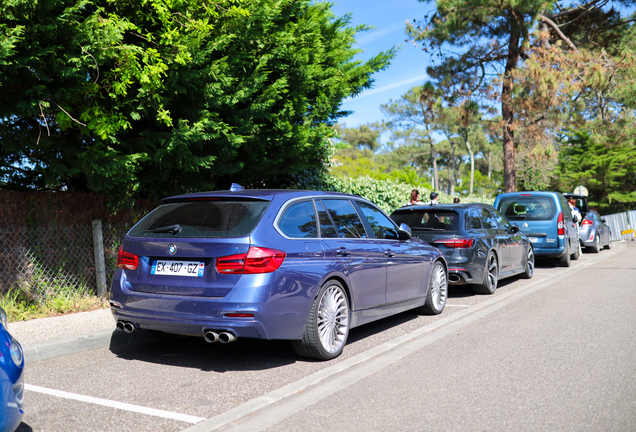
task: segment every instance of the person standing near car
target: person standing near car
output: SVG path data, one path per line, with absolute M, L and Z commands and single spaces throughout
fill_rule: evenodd
M 430 197 L 430 201 L 425 204 L 428 205 L 433 205 L 438 204 L 438 198 L 439 194 L 436 192 L 431 192 Z
M 577 218 L 577 227 L 580 223 L 582 218 L 581 214 L 579 210 L 576 206 L 576 202 L 575 199 L 571 198 L 568 200 L 568 204 L 570 208 L 573 217 L 576 216 Z
M 418 190 L 414 189 L 413 189 L 411 193 L 411 196 L 409 202 L 405 205 L 407 205 L 425 204 L 421 201 L 421 196 Z

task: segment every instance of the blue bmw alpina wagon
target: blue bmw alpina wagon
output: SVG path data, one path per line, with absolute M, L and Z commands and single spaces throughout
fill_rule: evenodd
M 441 314 L 447 298 L 447 265 L 441 252 L 423 241 L 412 237 L 407 225 L 399 227 L 374 204 L 357 196 L 338 193 L 288 190 L 247 190 L 237 187 L 230 191 L 197 193 L 167 198 L 128 232 L 120 249 L 110 295 L 111 308 L 119 330 L 149 329 L 157 336 L 181 335 L 200 336 L 208 342 L 228 343 L 240 338 L 289 339 L 299 356 L 328 360 L 341 354 L 351 328 L 411 309 L 427 314 Z

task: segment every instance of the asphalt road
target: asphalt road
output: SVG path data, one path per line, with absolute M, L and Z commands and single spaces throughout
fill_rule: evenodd
M 344 355 L 331 362 L 299 360 L 287 342 L 242 339 L 229 345 L 206 344 L 200 339 L 187 339 L 176 345 L 147 340 L 40 362 L 27 369 L 26 415 L 19 431 L 209 431 L 213 430 L 278 431 L 307 431 L 340 428 L 351 430 L 579 430 L 636 431 L 636 247 L 619 247 L 596 254 L 584 254 L 569 270 L 538 261 L 534 279 L 527 281 L 514 278 L 503 280 L 494 296 L 474 295 L 466 288 L 452 287 L 444 314 L 434 317 L 406 313 L 352 330 Z

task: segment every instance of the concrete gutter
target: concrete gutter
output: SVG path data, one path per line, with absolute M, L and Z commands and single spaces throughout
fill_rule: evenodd
M 30 365 L 54 358 L 78 353 L 91 350 L 126 344 L 151 337 L 148 331 L 138 330 L 130 334 L 116 330 L 104 330 L 94 332 L 87 333 L 77 336 L 41 342 L 29 345 L 23 347 L 25 364 Z

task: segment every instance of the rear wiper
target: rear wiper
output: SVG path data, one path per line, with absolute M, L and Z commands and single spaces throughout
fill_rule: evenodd
M 442 228 L 436 228 L 425 227 L 421 227 L 416 229 L 417 230 L 423 230 L 442 231 L 446 231 L 446 229 Z
M 168 226 L 160 227 L 159 227 L 152 229 L 148 229 L 144 231 L 147 233 L 166 233 L 170 232 L 174 235 L 179 233 L 182 229 L 181 225 L 177 224 L 176 224 Z
M 526 215 L 524 214 L 520 214 L 518 215 L 512 215 L 506 216 L 506 218 L 511 219 L 525 219 L 526 217 Z

